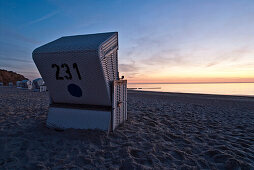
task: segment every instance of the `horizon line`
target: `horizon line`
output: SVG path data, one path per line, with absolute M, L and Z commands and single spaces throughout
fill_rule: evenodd
M 168 82 L 164 83 L 166 82 L 162 83 L 164 82 L 158 83 L 129 83 L 128 81 L 128 84 L 217 84 L 221 83 L 219 84 L 228 83 L 254 83 L 254 82 Z

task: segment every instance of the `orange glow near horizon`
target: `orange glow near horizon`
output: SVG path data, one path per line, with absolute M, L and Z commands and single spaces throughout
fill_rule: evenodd
M 119 72 L 127 78 L 129 83 L 214 83 L 216 82 L 221 83 L 226 82 L 224 83 L 235 82 L 254 82 L 254 68 L 246 67 L 233 68 L 235 67 L 227 68 L 228 67 L 217 68 L 212 68 L 194 67 L 196 68 L 185 66 L 179 66 L 176 68 L 170 68 L 170 66 L 167 68 L 160 68 L 162 67 L 155 68 L 151 68 L 149 71 L 147 66 L 144 70 L 139 70 L 138 74 L 133 75 L 127 72 Z
M 195 50 L 196 55 L 187 55 L 181 58 L 179 62 L 177 58 L 169 58 L 173 54 L 168 53 L 163 57 L 157 57 L 140 60 L 136 59 L 136 61 L 132 63 L 123 65 L 119 64 L 120 74 L 125 76 L 128 80 L 129 83 L 216 83 L 216 82 L 220 83 L 227 82 L 225 83 L 234 82 L 254 82 L 254 52 L 251 48 L 251 50 L 232 52 L 228 52 L 229 57 L 212 57 L 215 56 L 221 56 L 226 52 L 222 51 L 215 54 L 211 48 L 210 53 L 206 53 L 207 58 L 201 56 L 203 50 Z
M 207 76 L 203 75 L 188 75 L 168 76 L 151 75 L 143 76 L 138 76 L 133 78 L 129 78 L 127 77 L 129 83 L 214 83 L 216 82 L 221 83 L 225 82 L 226 83 L 233 82 L 237 82 L 241 83 L 246 82 L 253 82 L 254 84 L 254 76 L 244 76 L 238 75 L 234 76 L 220 75 L 221 76 L 216 75 L 214 76 L 207 74 Z
M 250 83 L 254 83 L 254 77 L 252 78 L 177 78 L 159 79 L 138 79 L 140 80 L 132 79 L 128 79 L 128 83 L 246 83 L 246 82 Z

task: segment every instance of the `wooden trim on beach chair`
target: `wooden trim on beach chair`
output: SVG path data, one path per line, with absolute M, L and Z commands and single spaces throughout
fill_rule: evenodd
M 97 110 L 108 111 L 112 110 L 112 107 L 110 106 L 93 105 L 82 104 L 78 104 L 62 103 L 53 103 L 49 105 L 51 106 L 50 107 L 68 108 L 76 109 L 91 110 Z

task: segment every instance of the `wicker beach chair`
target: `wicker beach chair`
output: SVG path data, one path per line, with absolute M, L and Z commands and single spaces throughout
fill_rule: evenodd
M 127 119 L 127 80 L 120 80 L 118 70 L 118 32 L 110 32 L 108 33 L 104 33 L 63 37 L 49 43 L 38 48 L 33 51 L 33 59 L 43 79 L 47 85 L 49 91 L 51 102 L 48 115 L 47 126 L 51 127 L 64 129 L 68 128 L 85 129 L 92 129 L 113 130 Z
M 16 81 L 16 86 L 17 88 L 21 88 L 21 81 Z
M 44 85 L 44 82 L 42 78 L 37 78 L 33 80 L 32 83 L 32 89 L 35 90 L 39 91 L 40 90 L 40 86 Z
M 8 85 L 9 87 L 13 87 L 13 82 L 9 82 Z
M 29 80 L 22 80 L 20 84 L 20 87 L 24 89 L 27 89 L 29 84 Z

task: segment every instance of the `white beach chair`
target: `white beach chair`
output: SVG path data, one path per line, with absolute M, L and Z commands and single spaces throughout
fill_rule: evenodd
M 20 85 L 16 87 L 21 87 L 23 89 L 32 89 L 32 82 L 28 80 L 23 80 L 18 84 Z
M 13 87 L 13 82 L 9 82 L 8 85 L 9 87 Z
M 127 119 L 127 80 L 120 80 L 118 70 L 118 59 L 117 55 L 118 47 L 118 32 L 111 32 L 109 33 L 104 33 L 63 37 L 49 43 L 38 48 L 33 51 L 33 59 L 43 79 L 47 85 L 49 91 L 51 102 L 48 115 L 47 126 L 51 127 L 64 129 L 68 128 L 85 129 L 92 129 L 113 130 Z
M 17 81 L 16 83 L 16 87 L 19 88 L 21 88 L 21 81 Z
M 33 80 L 32 83 L 32 89 L 38 91 L 40 91 L 40 86 L 44 85 L 44 82 L 42 78 L 37 78 Z
M 33 86 L 32 85 L 32 81 L 29 80 L 27 83 L 27 88 L 30 90 L 32 90 Z
M 21 88 L 26 89 L 28 88 L 28 80 L 22 80 L 21 83 Z
M 46 92 L 47 91 L 47 87 L 45 85 L 41 85 L 40 88 L 40 90 L 38 91 L 42 92 Z

